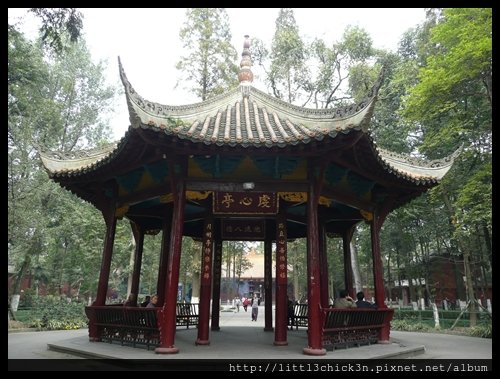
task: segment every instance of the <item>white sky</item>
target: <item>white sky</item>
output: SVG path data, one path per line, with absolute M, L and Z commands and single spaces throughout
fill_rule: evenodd
M 174 90 L 180 73 L 174 66 L 183 54 L 179 32 L 185 20 L 185 8 L 137 9 L 97 9 L 87 8 L 81 10 L 84 14 L 84 34 L 94 60 L 108 60 L 107 77 L 110 84 L 120 85 L 117 58 L 120 55 L 128 79 L 140 95 L 150 101 L 172 105 L 188 104 L 199 101 L 195 96 L 183 90 L 181 85 Z M 396 51 L 398 42 L 405 31 L 425 21 L 425 8 L 296 8 L 294 12 L 301 36 L 309 41 L 316 37 L 321 38 L 328 44 L 340 40 L 347 25 L 363 27 L 372 38 L 374 47 Z M 280 8 L 227 8 L 230 19 L 233 45 L 236 49 L 240 60 L 245 34 L 262 39 L 269 47 L 275 30 L 275 21 Z M 110 120 L 115 139 L 122 138 L 129 125 L 125 96 L 117 101 L 115 111 Z M 21 29 L 30 37 L 36 36 L 37 26 L 28 15 Z M 11 17 L 25 15 L 27 11 L 19 9 L 9 9 L 9 22 L 13 21 Z M 254 86 L 264 90 L 263 80 L 258 79 L 258 70 L 254 70 Z

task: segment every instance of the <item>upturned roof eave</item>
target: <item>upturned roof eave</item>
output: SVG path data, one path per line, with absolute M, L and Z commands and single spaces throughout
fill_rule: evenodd
M 175 106 L 157 103 L 145 99 L 136 92 L 127 78 L 123 67 L 119 58 L 119 67 L 120 75 L 125 91 L 132 127 L 137 128 L 142 124 L 168 128 L 173 122 L 189 124 L 207 116 L 214 116 L 217 112 L 230 106 L 238 101 L 242 101 L 242 92 L 257 102 L 260 108 L 268 109 L 277 113 L 283 117 L 312 129 L 344 129 L 348 127 L 361 127 L 366 130 L 370 122 L 365 122 L 364 114 L 372 114 L 373 108 L 375 102 L 384 77 L 384 69 L 380 74 L 378 79 L 362 100 L 358 103 L 336 108 L 319 109 L 305 108 L 293 105 L 271 96 L 247 84 L 242 84 L 222 94 L 205 101 L 181 106 Z
M 459 156 L 463 147 L 461 146 L 450 155 L 441 159 L 427 161 L 420 158 L 405 156 L 401 154 L 397 154 L 381 148 L 377 148 L 377 154 L 380 161 L 385 170 L 389 172 L 418 184 L 425 184 L 434 185 L 439 183 L 449 171 L 457 157 Z

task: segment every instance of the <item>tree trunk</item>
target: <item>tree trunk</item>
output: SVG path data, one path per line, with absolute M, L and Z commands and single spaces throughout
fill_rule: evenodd
M 351 263 L 354 280 L 355 290 L 356 288 L 356 293 L 363 290 L 362 283 L 359 266 L 358 261 L 358 257 L 357 250 L 355 244 L 354 244 L 351 239 L 350 245 L 351 255 Z
M 133 277 L 133 273 L 134 261 L 136 244 L 133 232 L 131 230 L 131 250 L 129 260 L 128 274 L 127 285 L 127 299 L 131 292 Z M 137 302 L 138 300 L 138 296 L 139 294 L 137 292 L 136 297 Z

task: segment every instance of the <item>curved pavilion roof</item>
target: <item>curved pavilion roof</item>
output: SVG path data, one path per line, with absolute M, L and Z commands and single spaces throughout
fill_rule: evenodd
M 361 131 L 369 137 L 369 126 L 377 95 L 383 79 L 383 72 L 362 101 L 357 104 L 333 109 L 313 109 L 298 107 L 275 98 L 251 86 L 246 87 L 242 84 L 226 93 L 203 102 L 182 106 L 170 106 L 145 100 L 134 90 L 127 78 L 120 61 L 120 75 L 125 89 L 131 124 L 129 130 L 146 129 L 182 140 L 216 146 L 267 148 L 274 147 L 284 148 L 300 144 L 307 144 L 313 141 L 321 141 L 354 131 Z M 118 157 L 122 148 L 129 140 L 131 133 L 127 133 L 121 140 L 98 149 L 86 150 L 65 154 L 58 152 L 41 152 L 40 156 L 45 167 L 51 177 L 74 177 L 84 175 L 105 165 Z M 452 165 L 458 151 L 445 159 L 430 161 L 420 160 L 388 151 L 377 147 L 372 141 L 374 155 L 386 171 L 417 184 L 439 182 Z
M 326 213 L 330 219 L 337 219 L 339 212 L 345 219 L 360 221 L 353 210 L 371 211 L 392 197 L 391 210 L 401 205 L 438 183 L 451 167 L 459 151 L 441 160 L 427 161 L 397 154 L 377 147 L 371 136 L 369 126 L 383 78 L 383 70 L 373 86 L 360 103 L 333 109 L 312 109 L 295 106 L 270 96 L 252 86 L 248 45 L 246 41 L 241 67 L 239 86 L 221 95 L 199 103 L 181 106 L 171 106 L 148 101 L 138 94 L 128 80 L 119 60 L 120 77 L 124 86 L 130 119 L 129 129 L 121 140 L 101 148 L 64 154 L 57 152 L 41 152 L 40 156 L 49 176 L 66 188 L 99 208 L 104 186 L 113 181 L 118 189 L 118 206 L 124 207 L 120 214 L 130 218 L 139 212 L 137 202 L 143 202 L 142 208 L 149 207 L 150 216 L 160 214 L 151 199 L 160 197 L 160 203 L 168 203 L 167 196 L 170 191 L 169 169 L 165 163 L 166 158 L 183 156 L 188 165 L 187 178 L 203 178 L 221 183 L 254 180 L 263 180 L 273 184 L 265 188 L 281 193 L 284 200 L 300 204 L 288 211 L 302 217 L 306 210 L 301 207 L 305 193 L 286 194 L 286 184 L 307 180 L 307 161 L 311 159 L 324 168 L 322 204 L 331 209 Z M 196 191 L 211 191 L 198 185 Z M 157 223 L 150 223 L 150 228 L 157 227 Z

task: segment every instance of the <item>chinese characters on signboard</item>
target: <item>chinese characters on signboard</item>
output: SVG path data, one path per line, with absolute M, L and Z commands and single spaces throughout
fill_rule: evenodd
M 232 220 L 222 219 L 222 239 L 227 240 L 265 240 L 265 220 Z
M 213 214 L 276 214 L 278 211 L 278 205 L 276 193 L 268 192 L 215 192 L 213 203 Z
M 287 258 L 286 229 L 286 225 L 284 219 L 279 216 L 277 225 L 276 248 L 276 278 L 278 284 L 287 284 Z

